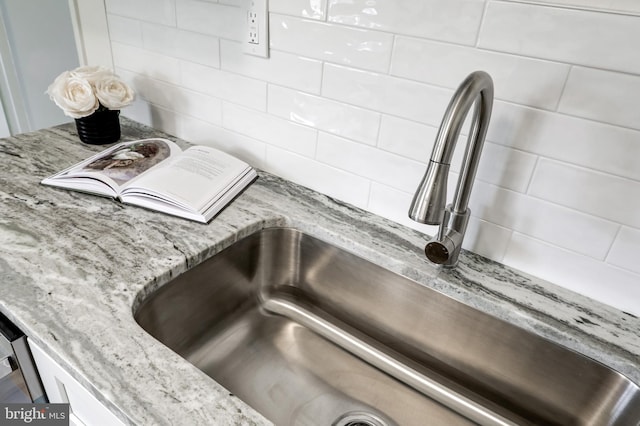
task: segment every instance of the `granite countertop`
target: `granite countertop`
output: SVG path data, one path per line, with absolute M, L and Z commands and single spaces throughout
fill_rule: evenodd
M 267 226 L 291 226 L 334 244 L 468 304 L 598 360 L 640 383 L 640 322 L 638 318 L 465 251 L 457 269 L 444 271 L 429 265 L 423 257 L 425 236 L 411 229 L 334 200 L 261 171 L 259 179 L 208 225 L 120 204 L 113 200 L 39 185 L 40 180 L 105 148 L 79 143 L 74 126 L 70 124 L 0 140 L 0 309 L 126 424 L 209 424 L 224 425 L 271 424 L 195 367 L 143 331 L 133 319 L 133 308 L 144 295 L 239 239 Z M 123 118 L 123 141 L 158 136 L 184 142 Z

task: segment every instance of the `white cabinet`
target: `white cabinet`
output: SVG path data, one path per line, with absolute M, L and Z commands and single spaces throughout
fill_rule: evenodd
M 120 426 L 125 424 L 103 405 L 87 390 L 58 364 L 37 345 L 32 340 L 28 339 L 30 348 L 50 403 L 70 403 L 70 425 L 75 426 Z

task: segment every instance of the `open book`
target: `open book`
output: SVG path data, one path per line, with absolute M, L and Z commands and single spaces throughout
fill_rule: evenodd
M 65 170 L 42 180 L 44 184 L 114 198 L 124 203 L 134 205 L 201 222 L 207 223 L 257 177 L 256 171 L 246 163 L 230 155 L 211 147 L 195 146 L 182 151 L 178 145 L 168 139 L 152 138 L 118 144 Z

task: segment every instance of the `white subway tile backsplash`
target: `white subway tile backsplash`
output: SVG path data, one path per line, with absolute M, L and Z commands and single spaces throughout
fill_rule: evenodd
M 434 142 L 437 135 L 438 128 L 433 126 L 423 124 L 408 120 L 387 115 L 383 115 L 381 120 L 380 131 L 378 138 L 378 147 L 384 150 L 407 157 L 408 158 L 427 162 L 430 157 Z
M 183 61 L 179 64 L 181 73 L 180 84 L 187 88 L 212 96 L 246 106 L 254 109 L 266 111 L 267 83 L 259 80 L 249 78 L 236 74 L 193 63 Z
M 381 216 L 410 227 L 428 235 L 436 235 L 438 227 L 419 223 L 410 219 L 408 215 L 409 208 L 414 195 L 376 182 L 372 182 L 367 208 L 368 210 Z
M 320 20 L 326 20 L 327 0 L 269 0 L 269 11 L 273 13 L 277 13 L 295 16 L 299 16 L 305 18 Z
M 640 37 L 640 17 L 634 16 L 569 9 L 490 0 L 480 33 L 479 47 L 504 52 L 533 57 L 553 60 L 563 63 L 570 63 L 632 73 L 640 73 L 640 58 L 637 41 Z
M 169 110 L 185 115 L 191 116 L 215 125 L 222 126 L 222 101 L 218 98 L 213 97 L 168 83 L 152 79 L 139 74 L 124 71 L 119 73 L 126 81 L 136 88 L 136 95 L 149 102 Z
M 174 135 L 196 144 L 206 145 L 222 149 L 246 161 L 253 166 L 263 168 L 266 155 L 266 144 L 226 130 L 207 122 L 171 111 L 165 108 L 138 99 L 134 104 L 123 111 L 123 115 Z
M 322 95 L 334 99 L 389 114 L 432 125 L 439 125 L 453 91 L 436 87 L 391 76 L 334 65 L 325 64 L 322 87 Z
M 373 147 L 353 142 L 321 132 L 318 139 L 318 147 L 316 155 L 317 160 L 377 182 L 382 183 L 401 190 L 417 187 L 426 167 L 424 163 L 410 160 L 400 156 L 379 150 Z
M 556 109 L 569 69 L 567 65 L 481 50 L 470 47 L 405 37 L 397 37 L 391 70 L 391 74 L 401 77 L 455 89 L 471 71 L 482 70 L 488 72 L 494 80 L 496 98 L 547 109 Z
M 270 18 L 270 42 L 271 48 L 335 63 L 378 72 L 386 72 L 389 68 L 393 39 L 392 34 L 335 25 L 326 23 L 280 15 L 272 14 Z
M 508 189 L 520 192 L 525 192 L 531 178 L 537 160 L 536 156 L 489 142 L 485 142 L 477 172 L 476 178 Z M 462 149 L 456 149 L 456 154 L 452 163 L 452 170 L 460 171 L 466 138 L 462 138 L 458 143 Z
M 139 97 L 137 97 L 132 104 L 131 104 L 125 109 L 121 111 L 121 115 L 149 126 L 154 126 L 154 121 L 152 117 L 151 106 L 148 102 Z M 155 127 L 160 129 L 160 127 Z
M 613 221 L 640 228 L 640 182 L 614 176 L 549 160 L 540 160 L 532 181 L 529 191 L 531 195 L 584 212 Z
M 268 112 L 291 121 L 364 143 L 375 145 L 380 123 L 380 114 L 372 111 L 337 102 L 302 92 L 270 84 L 268 92 Z
M 107 17 L 108 23 L 110 40 L 139 47 L 143 47 L 142 30 L 142 23 L 138 20 L 109 14 Z
M 552 5 L 561 5 L 578 8 L 586 8 L 605 11 L 609 11 L 627 13 L 633 13 L 637 14 L 640 13 L 640 4 L 635 0 L 609 0 L 605 1 L 599 0 L 536 0 L 537 3 L 546 3 Z
M 133 107 L 128 107 L 124 110 L 126 116 L 143 123 L 166 132 L 173 135 L 178 135 L 180 128 L 175 118 L 176 116 L 175 112 L 157 106 L 142 99 L 137 99 Z
M 138 119 L 137 115 L 147 116 L 149 120 L 143 122 L 177 137 L 194 136 L 190 131 L 193 127 L 194 122 L 202 124 L 198 127 L 201 131 L 203 127 L 211 127 L 212 125 L 190 117 L 185 116 L 165 108 L 143 100 L 139 100 L 137 111 L 133 111 L 133 115 L 128 107 L 126 111 L 126 115 L 134 119 Z M 201 134 L 196 140 L 188 139 L 195 143 L 203 143 Z
M 636 229 L 628 227 L 622 227 L 612 247 L 607 258 L 607 263 L 629 270 L 640 275 L 640 229 Z
M 472 194 L 470 205 L 472 215 L 501 226 L 521 233 L 591 257 L 595 259 L 604 260 L 618 229 L 618 225 L 610 221 L 589 215 L 539 199 L 527 195 L 504 189 L 476 180 Z
M 178 0 L 176 6 L 177 26 L 182 29 L 227 39 L 240 41 L 244 40 L 244 29 L 246 26 L 246 9 L 239 7 L 197 0 Z
M 353 26 L 357 26 L 389 32 L 471 45 L 475 43 L 484 8 L 484 0 L 450 0 L 446 1 L 432 0 L 398 0 L 391 2 L 376 2 L 368 0 L 330 0 L 328 20 L 332 22 Z
M 564 287 L 608 304 L 626 312 L 636 315 L 640 315 L 640 284 L 640 275 L 636 274 L 602 263 L 591 258 L 574 253 L 514 232 L 504 259 L 505 263 L 523 271 L 535 275 L 552 282 L 558 283 Z
M 560 112 L 600 121 L 611 123 L 640 130 L 640 110 L 638 106 L 640 97 L 640 75 L 630 75 L 607 71 L 578 67 L 574 67 L 571 71 L 559 108 Z M 640 44 L 637 44 L 636 56 L 640 57 Z M 640 28 L 640 17 L 637 24 Z
M 267 152 L 266 170 L 310 188 L 365 209 L 367 203 L 370 184 L 369 180 L 330 166 L 326 164 L 293 153 L 289 150 L 284 150 L 269 145 Z
M 469 221 L 462 246 L 463 249 L 468 250 L 481 255 L 498 261 L 502 261 L 507 249 L 512 234 L 512 230 L 496 225 L 490 222 L 484 221 L 472 216 Z
M 246 0 L 202 0 L 200 1 L 205 1 L 218 2 L 218 3 L 232 6 L 240 8 L 242 7 L 243 8 L 247 6 Z
M 161 54 L 155 53 L 136 47 L 114 42 L 112 42 L 112 51 L 114 66 L 120 68 L 131 71 L 159 80 L 170 82 L 177 82 L 180 78 L 180 67 L 179 60 L 175 58 Z
M 640 158 L 640 131 L 623 128 L 573 117 L 500 102 L 495 102 L 487 139 L 497 143 L 543 156 L 586 167 L 618 175 L 640 180 L 640 169 L 637 165 L 637 158 Z
M 528 153 L 508 148 L 489 142 L 485 142 L 476 178 L 516 191 L 524 192 L 531 178 L 537 157 Z M 378 148 L 426 163 L 430 159 L 433 146 L 437 133 L 438 128 L 384 115 L 382 120 L 380 133 L 378 141 Z M 458 141 L 451 164 L 451 170 L 458 172 L 461 166 L 467 140 L 467 136 L 461 136 Z
M 260 140 L 272 145 L 309 157 L 313 157 L 316 150 L 317 131 L 308 127 L 296 124 L 261 112 L 248 109 L 226 102 L 223 107 L 223 127 L 229 130 Z
M 315 94 L 319 94 L 322 75 L 322 65 L 320 61 L 284 52 L 271 51 L 268 59 L 242 54 L 242 44 L 221 39 L 221 54 L 222 68 L 227 71 Z
M 176 26 L 176 0 L 105 0 L 105 6 L 108 13 L 136 19 L 141 21 L 152 22 L 172 26 Z
M 213 67 L 219 68 L 220 64 L 219 42 L 218 38 L 202 34 L 154 24 L 144 23 L 142 27 L 144 46 L 148 50 L 156 52 L 160 52 L 166 55 Z
M 181 116 L 176 119 L 180 124 L 179 137 L 197 144 L 206 145 L 221 149 L 247 162 L 255 167 L 263 168 L 266 161 L 266 154 L 267 144 L 263 142 L 239 134 L 191 117 Z

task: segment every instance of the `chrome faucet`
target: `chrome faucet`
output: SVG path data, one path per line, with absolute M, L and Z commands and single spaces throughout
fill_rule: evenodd
M 409 217 L 418 222 L 433 225 L 440 225 L 437 234 L 426 244 L 425 253 L 429 261 L 449 267 L 456 266 L 470 214 L 468 203 L 490 119 L 493 101 L 493 81 L 487 72 L 477 71 L 470 74 L 460 85 L 449 103 L 437 135 L 430 160 L 425 174 L 414 196 L 409 212 Z M 475 104 L 474 112 L 458 182 L 452 203 L 446 206 L 447 181 L 451 160 L 461 128 L 471 108 Z

